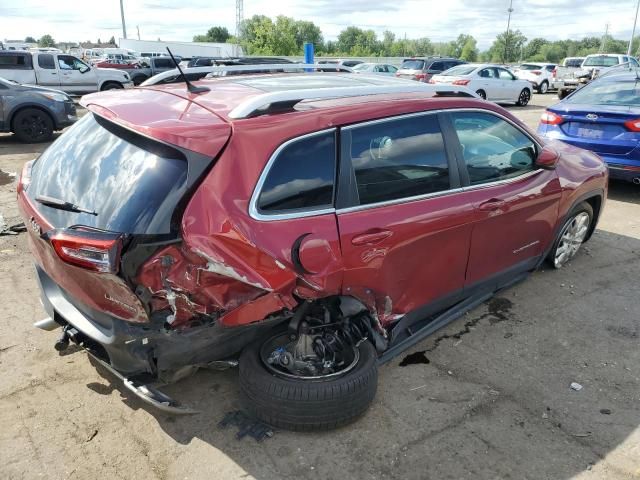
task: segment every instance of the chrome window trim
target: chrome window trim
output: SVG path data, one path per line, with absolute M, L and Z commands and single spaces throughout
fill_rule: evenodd
M 249 207 L 249 214 L 251 218 L 261 221 L 273 221 L 303 218 L 335 213 L 342 214 L 424 200 L 454 194 L 482 189 L 523 180 L 541 173 L 543 169 L 539 168 L 511 178 L 481 184 L 455 188 L 416 196 L 399 198 L 387 201 L 363 205 L 358 205 L 341 209 L 327 208 L 276 214 L 261 214 L 257 208 L 257 200 L 267 175 L 280 152 L 290 144 L 303 139 L 338 130 L 333 127 L 293 138 L 280 145 L 271 156 L 261 174 L 251 197 Z M 478 112 L 493 115 L 501 119 L 518 130 L 529 139 L 538 149 L 538 154 L 542 147 L 528 132 L 508 118 L 498 112 L 479 108 L 451 108 L 416 112 L 362 122 L 341 127 L 341 130 L 351 130 L 355 128 L 378 124 L 403 118 L 411 118 L 442 113 L 469 112 Z
M 261 191 L 267 176 L 280 153 L 290 145 L 299 141 L 328 133 L 336 132 L 337 128 L 333 127 L 292 138 L 281 144 L 273 153 L 267 162 L 261 173 L 250 199 L 249 208 L 249 214 L 251 218 L 261 221 L 274 221 L 308 217 L 334 213 L 336 209 L 332 206 L 325 206 L 313 209 L 303 211 L 299 210 L 292 211 L 285 213 L 278 213 L 268 214 L 260 212 L 257 204 Z M 334 185 L 334 198 L 335 194 L 337 169 L 337 154 L 335 160 Z

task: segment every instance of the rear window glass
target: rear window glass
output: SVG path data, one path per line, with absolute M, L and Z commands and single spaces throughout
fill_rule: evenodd
M 406 59 L 408 60 L 404 60 L 401 67 L 402 69 L 419 70 L 423 69 L 425 64 L 424 60 L 410 59 Z
M 584 59 L 580 58 L 575 58 L 577 59 L 566 59 L 564 62 L 564 66 L 567 67 L 580 67 Z
M 543 67 L 541 65 L 529 64 L 524 64 L 519 67 L 520 70 L 530 71 L 537 70 L 541 70 Z
M 0 55 L 0 69 L 23 68 L 27 67 L 26 56 L 22 54 L 18 54 L 16 55 Z
M 270 168 L 261 189 L 258 201 L 258 208 L 261 212 L 270 214 L 290 212 L 298 210 L 309 210 L 333 207 L 336 160 L 335 133 L 331 131 L 303 138 L 287 145 L 277 156 Z
M 107 122 L 89 113 L 57 139 L 34 163 L 28 194 L 34 201 L 39 195 L 57 198 L 97 212 L 97 215 L 64 211 L 36 203 L 39 211 L 57 228 L 64 228 L 76 225 L 83 225 L 114 232 L 161 234 L 171 233 L 171 217 L 176 206 L 186 191 L 188 163 L 181 152 L 154 142 L 147 145 L 136 134 L 130 134 L 135 144 L 111 131 L 122 133 L 123 129 L 116 127 L 114 131 Z
M 452 76 L 460 76 L 467 75 L 471 73 L 477 69 L 477 66 L 473 66 L 461 65 L 462 66 L 458 66 L 451 68 L 443 73 L 443 75 Z
M 355 175 L 360 205 L 369 204 L 422 195 L 447 190 L 450 186 L 448 166 L 443 140 L 436 115 L 423 116 L 397 119 L 356 128 L 352 131 L 351 144 L 351 160 Z
M 640 107 L 640 83 L 633 81 L 619 81 L 617 82 L 605 82 L 601 83 L 595 82 L 584 87 L 578 90 L 564 101 L 567 103 L 574 104 L 609 105 L 629 106 Z
M 592 57 L 588 57 L 584 62 L 583 66 L 593 66 L 608 67 L 617 65 L 620 63 L 618 57 L 602 56 L 596 56 Z

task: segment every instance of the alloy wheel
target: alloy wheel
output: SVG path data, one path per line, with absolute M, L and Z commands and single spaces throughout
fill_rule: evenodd
M 37 114 L 33 114 L 23 118 L 20 123 L 19 127 L 26 136 L 34 141 L 35 141 L 46 136 L 48 131 L 48 127 L 46 122 L 42 115 Z
M 530 94 L 528 90 L 524 89 L 521 93 L 519 97 L 519 103 L 521 106 L 525 106 L 529 103 L 530 99 Z
M 590 218 L 589 214 L 585 212 L 581 212 L 565 225 L 561 233 L 559 243 L 556 249 L 554 260 L 554 266 L 559 269 L 575 256 L 587 235 L 590 223 Z

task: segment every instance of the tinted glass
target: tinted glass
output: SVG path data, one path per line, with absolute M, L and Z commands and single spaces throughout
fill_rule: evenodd
M 158 58 L 154 59 L 155 68 L 166 68 L 168 69 L 175 68 L 175 64 L 173 62 L 170 58 Z
M 564 62 L 564 66 L 567 67 L 580 67 L 584 59 L 580 58 L 575 58 L 577 59 L 566 59 Z
M 38 208 L 53 225 L 60 228 L 76 225 L 84 225 L 111 231 L 133 233 L 170 233 L 170 216 L 186 189 L 187 171 L 187 161 L 179 152 L 172 149 L 156 149 L 156 154 L 142 148 L 111 132 L 98 123 L 92 114 L 87 114 L 53 143 L 34 163 L 28 194 L 33 200 L 39 195 L 54 197 L 96 211 L 97 215 L 65 211 L 38 204 Z
M 550 72 L 551 72 L 555 69 L 555 65 L 549 65 L 545 67 L 546 70 Z
M 263 184 L 258 200 L 258 209 L 265 213 L 278 213 L 331 207 L 333 203 L 333 197 L 335 178 L 336 152 L 334 132 L 326 132 L 296 141 L 286 146 L 278 155 L 271 167 Z
M 633 81 L 620 81 L 614 82 L 611 81 L 602 83 L 594 82 L 576 91 L 575 93 L 565 100 L 566 103 L 573 104 L 631 106 L 636 107 L 640 106 L 640 83 Z
M 530 71 L 537 70 L 541 70 L 542 68 L 542 66 L 541 65 L 529 64 L 524 64 L 519 67 L 520 70 Z
M 388 121 L 360 127 L 352 129 L 351 160 L 355 173 L 359 198 L 362 205 L 427 194 L 446 190 L 450 187 L 448 166 L 443 140 L 436 115 L 426 115 Z
M 479 72 L 480 77 L 485 78 L 497 78 L 497 74 L 495 69 L 493 68 L 485 68 Z
M 443 73 L 443 75 L 452 76 L 462 76 L 470 74 L 477 69 L 477 66 L 460 65 L 455 67 L 451 68 Z
M 40 54 L 38 57 L 38 64 L 40 68 L 45 69 L 55 69 L 55 65 L 53 55 L 49 54 Z
M 410 59 L 406 59 L 408 60 L 404 60 L 401 66 L 401 69 L 420 70 L 424 68 L 424 64 L 425 64 L 424 60 Z
M 477 112 L 460 112 L 451 115 L 452 120 L 463 151 L 464 160 L 468 170 L 471 184 L 480 184 L 515 177 L 534 169 L 534 163 L 537 153 L 535 144 L 519 130 L 507 122 L 493 115 Z
M 445 70 L 444 63 L 442 62 L 434 62 L 429 66 L 429 70 L 437 71 L 441 71 Z
M 26 59 L 25 55 L 15 54 L 17 55 L 0 55 L 0 68 L 10 69 L 15 68 L 24 68 L 26 65 Z

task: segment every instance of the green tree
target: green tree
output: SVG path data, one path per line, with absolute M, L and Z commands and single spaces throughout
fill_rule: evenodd
M 558 63 L 566 56 L 562 46 L 555 42 L 550 44 L 545 45 L 541 48 L 540 53 L 545 61 L 552 63 Z
M 348 54 L 356 56 L 367 56 L 378 53 L 380 49 L 375 32 L 372 30 L 364 30 L 353 26 L 348 27 L 339 34 L 337 44 L 339 51 Z
M 523 59 L 532 59 L 530 58 L 538 54 L 539 54 L 543 46 L 549 44 L 549 41 L 543 38 L 535 38 L 530 41 L 527 44 L 524 48 L 523 53 Z
M 192 38 L 194 42 L 204 42 L 225 43 L 231 36 L 227 28 L 219 26 L 214 26 L 209 29 L 204 35 L 196 35 Z
M 47 34 L 44 34 L 38 41 L 38 46 L 41 47 L 55 47 L 55 41 L 51 35 Z
M 509 63 L 516 62 L 520 56 L 522 47 L 523 47 L 527 39 L 519 30 L 506 31 L 498 35 L 496 39 L 493 43 L 490 49 L 492 62 L 498 62 Z
M 461 52 L 458 58 L 470 62 L 476 62 L 478 58 L 478 54 L 477 43 L 475 39 L 471 36 L 467 36 L 465 43 L 462 48 Z
M 316 52 L 321 52 L 324 48 L 323 36 L 320 27 L 309 21 L 295 21 L 295 33 L 296 45 L 299 49 L 303 48 L 304 43 L 312 43 L 315 47 Z
M 109 39 L 108 43 L 112 45 L 116 45 L 116 41 L 114 36 L 113 36 Z
M 27 36 L 24 41 L 26 43 L 37 43 L 37 41 L 34 37 L 30 36 Z
M 460 34 L 455 41 L 450 42 L 449 50 L 448 54 L 456 58 L 461 58 L 465 46 L 471 42 L 472 46 L 469 47 L 475 49 L 477 42 L 473 36 L 464 34 Z

